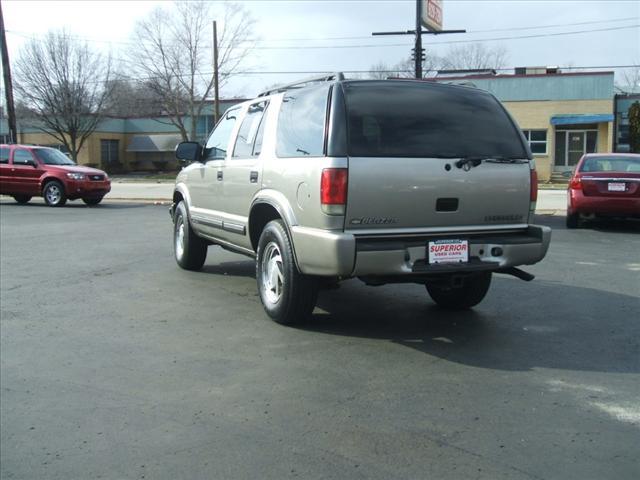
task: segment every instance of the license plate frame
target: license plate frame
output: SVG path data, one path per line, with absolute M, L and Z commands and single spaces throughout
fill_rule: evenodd
M 626 190 L 626 183 L 622 182 L 609 182 L 607 185 L 607 191 L 612 192 L 625 192 Z
M 469 259 L 469 243 L 467 239 L 455 238 L 457 239 L 441 239 L 428 241 L 426 247 L 426 257 L 429 265 L 448 264 L 461 264 L 468 263 Z

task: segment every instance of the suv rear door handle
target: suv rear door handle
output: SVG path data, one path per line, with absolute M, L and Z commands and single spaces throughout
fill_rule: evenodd
M 217 180 L 219 180 L 219 181 L 223 180 L 223 172 L 222 170 L 218 170 L 217 173 Z
M 250 174 L 250 182 L 253 183 L 257 183 L 259 174 L 257 171 L 251 171 Z

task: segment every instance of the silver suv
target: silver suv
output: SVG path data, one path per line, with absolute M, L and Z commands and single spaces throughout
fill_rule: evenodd
M 341 73 L 283 86 L 227 110 L 204 145 L 185 141 L 176 148 L 176 157 L 186 165 L 177 177 L 171 212 L 174 223 L 174 245 L 177 264 L 190 271 L 202 268 L 209 245 L 215 245 L 256 258 L 256 282 L 266 313 L 278 323 L 293 324 L 309 316 L 315 305 L 318 289 L 355 276 L 369 285 L 392 283 L 423 283 L 432 299 L 443 308 L 470 308 L 485 298 L 493 273 L 509 274 L 528 281 L 534 277 L 515 267 L 537 263 L 546 255 L 551 235 L 550 228 L 531 224 L 537 196 L 537 178 L 531 152 L 517 125 L 494 96 L 478 89 L 423 81 L 399 80 L 370 81 L 345 80 Z

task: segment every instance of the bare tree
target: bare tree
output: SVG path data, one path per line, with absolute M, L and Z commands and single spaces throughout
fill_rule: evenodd
M 391 66 L 388 65 L 383 62 L 379 62 L 370 67 L 368 78 L 375 79 L 385 79 L 389 77 L 404 78 L 415 78 L 415 65 L 414 60 L 409 57 Z M 437 69 L 439 60 L 437 57 L 426 51 L 425 60 L 423 63 L 423 71 L 426 76 Z
M 20 52 L 16 62 L 16 90 L 21 104 L 25 122 L 35 128 L 50 135 L 66 146 L 75 161 L 86 140 L 94 131 L 104 116 L 105 107 L 110 94 L 111 58 L 91 50 L 87 44 L 72 37 L 65 31 L 50 31 L 41 39 L 30 39 Z
M 620 76 L 621 80 L 616 85 L 617 89 L 624 93 L 640 93 L 640 61 L 636 60 L 634 66 L 630 68 L 623 70 Z
M 155 93 L 153 88 L 146 82 L 140 82 L 132 81 L 123 76 L 119 76 L 110 81 L 110 86 L 112 90 L 106 109 L 108 115 L 121 117 L 144 116 L 160 116 L 164 112 L 162 99 Z
M 503 46 L 488 47 L 482 43 L 475 43 L 463 46 L 459 46 L 450 48 L 445 56 L 440 59 L 441 63 L 441 68 L 446 69 L 498 69 L 505 66 L 508 56 L 507 49 Z
M 134 33 L 135 47 L 129 51 L 129 66 L 145 80 L 147 84 L 162 101 L 163 108 L 171 122 L 177 127 L 185 140 L 196 138 L 197 122 L 214 85 L 212 51 L 212 14 L 209 2 L 177 1 L 170 7 L 160 7 L 153 11 L 149 17 L 137 22 Z M 225 4 L 222 19 L 222 33 L 219 38 L 219 84 L 220 88 L 236 73 L 252 47 L 252 29 L 253 21 L 245 8 L 237 4 Z

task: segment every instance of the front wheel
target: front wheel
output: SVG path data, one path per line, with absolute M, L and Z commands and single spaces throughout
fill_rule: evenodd
M 174 216 L 174 252 L 177 264 L 183 269 L 196 271 L 201 269 L 206 259 L 208 245 L 204 240 L 197 236 L 190 225 L 186 208 L 183 202 L 179 202 L 176 208 Z
M 15 201 L 19 204 L 24 204 L 28 203 L 31 199 L 33 197 L 26 195 L 14 195 L 13 197 Z
M 43 195 L 45 202 L 48 206 L 55 207 L 62 206 L 66 204 L 67 198 L 63 186 L 60 182 L 53 180 L 46 183 L 43 189 Z
M 465 277 L 460 286 L 447 286 L 439 284 L 427 284 L 426 289 L 433 300 L 441 307 L 454 310 L 468 309 L 478 304 L 483 300 L 487 293 L 491 284 L 492 272 L 482 272 Z
M 293 250 L 289 236 L 281 220 L 275 220 L 268 223 L 263 230 L 259 240 L 256 261 L 256 276 L 260 298 L 266 313 L 275 321 L 281 324 L 290 325 L 302 322 L 311 314 L 317 299 L 317 284 L 313 278 L 299 273 L 295 264 Z
M 94 197 L 90 198 L 84 198 L 82 199 L 85 204 L 91 206 L 97 205 L 102 201 L 103 197 Z

